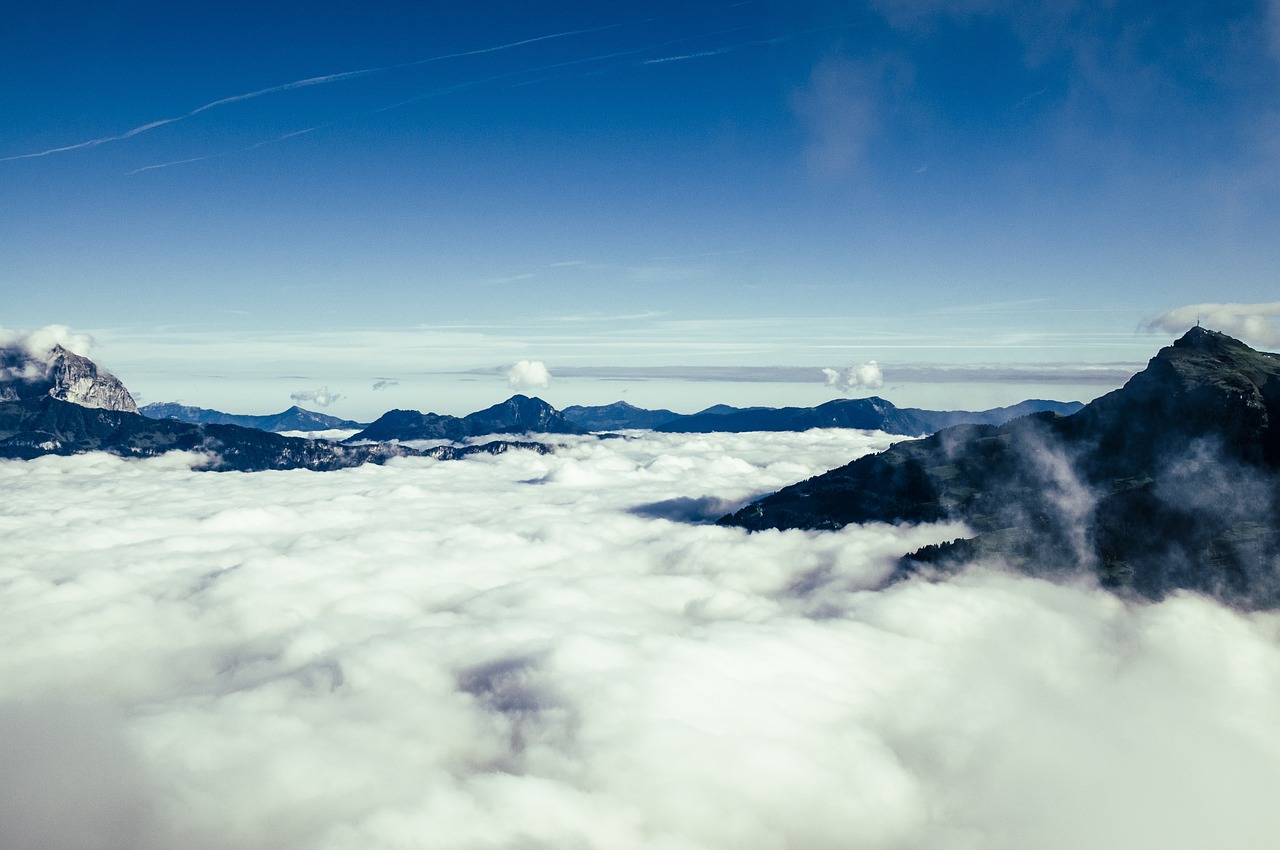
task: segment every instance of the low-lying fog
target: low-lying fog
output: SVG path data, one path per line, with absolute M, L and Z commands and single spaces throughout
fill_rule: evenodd
M 0 464 L 0 845 L 12 848 L 310 850 L 528 848 L 819 850 L 823 848 L 1262 849 L 1280 832 L 1280 617 L 1241 615 L 1191 595 L 1132 605 L 1090 586 L 1060 586 L 987 568 L 941 584 L 913 581 L 871 591 L 899 554 L 961 533 L 953 526 L 753 534 L 675 520 L 716 516 L 744 500 L 889 445 L 887 436 L 818 430 L 804 434 L 650 435 L 628 440 L 580 440 L 548 457 L 522 452 L 443 463 L 419 459 L 330 473 L 194 473 L 187 455 L 135 463 L 99 455 Z

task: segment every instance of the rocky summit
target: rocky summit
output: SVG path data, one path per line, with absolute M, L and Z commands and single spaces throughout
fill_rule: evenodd
M 1107 588 L 1155 600 L 1179 588 L 1204 593 L 1241 608 L 1280 607 L 1280 355 L 1260 352 L 1222 333 L 1196 327 L 1158 354 L 1122 388 L 1097 399 L 1073 415 L 1037 414 L 1001 426 L 965 425 L 946 428 L 925 439 L 906 442 L 782 490 L 720 520 L 721 524 L 753 529 L 834 529 L 850 523 L 961 520 L 974 535 L 917 552 L 902 560 L 895 578 L 921 573 L 946 574 L 974 561 L 996 559 L 1033 574 L 1062 575 L 1090 572 Z
M 14 401 L 46 396 L 90 408 L 137 413 L 138 408 L 132 396 L 120 381 L 86 357 L 74 353 L 56 344 L 45 356 L 37 356 L 19 349 L 7 349 L 0 360 L 0 373 L 6 377 L 0 383 L 0 401 Z

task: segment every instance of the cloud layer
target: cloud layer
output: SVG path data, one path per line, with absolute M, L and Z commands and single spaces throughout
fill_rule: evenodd
M 960 533 L 956 527 L 861 527 L 834 533 L 759 533 L 672 522 L 654 507 L 736 502 L 888 445 L 886 436 L 816 430 L 805 434 L 667 435 L 605 441 L 579 439 L 549 457 L 520 452 L 444 463 L 418 459 L 333 473 L 197 474 L 183 454 L 135 464 L 99 455 L 0 463 L 0 526 L 7 541 L 0 582 L 0 845 L 29 847 L 240 848 L 774 848 L 1260 848 L 1280 829 L 1273 804 L 1280 790 L 1280 617 L 1239 615 L 1192 596 L 1133 606 L 1089 586 L 1059 586 L 984 569 L 940 585 L 917 581 L 869 592 L 901 552 Z

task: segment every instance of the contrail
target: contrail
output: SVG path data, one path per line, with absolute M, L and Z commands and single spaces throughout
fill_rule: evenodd
M 300 130 L 294 131 L 244 147 L 232 150 L 179 160 L 160 163 L 144 166 L 127 172 L 128 176 L 147 171 L 165 168 L 173 166 L 192 163 L 244 153 L 272 144 L 309 133 L 337 122 L 330 122 L 330 124 L 324 124 Z
M 389 111 L 430 98 L 442 96 L 478 87 L 486 84 L 527 74 L 532 74 L 584 64 L 635 55 L 700 38 L 741 31 L 744 27 L 735 27 L 729 29 L 671 40 L 654 45 L 560 62 L 529 69 L 506 72 L 439 88 L 370 110 L 366 110 L 308 128 L 258 142 L 242 148 L 205 155 L 144 166 L 127 172 L 132 175 L 151 170 L 192 163 L 244 153 L 320 129 L 332 126 L 359 116 L 376 114 Z M 308 80 L 279 86 L 269 90 L 224 99 L 205 106 L 195 111 L 201 111 L 215 105 L 256 96 L 268 92 L 300 87 L 312 82 Z M 508 46 L 484 49 L 463 54 L 454 54 L 388 67 L 395 68 L 480 52 L 491 52 Z M 369 73 L 382 69 L 371 69 L 367 71 L 346 72 L 350 75 Z M 564 34 L 540 37 L 536 40 L 559 37 Z M 325 78 L 312 78 L 319 81 Z
M 311 127 L 261 141 L 248 146 L 206 155 L 148 165 L 126 172 L 132 174 L 240 154 L 363 116 L 386 112 L 428 99 L 456 93 L 511 78 L 551 71 L 558 71 L 575 66 L 634 56 L 692 41 L 740 32 L 749 27 L 737 26 L 679 38 L 639 47 L 491 75 L 434 89 L 382 106 L 357 112 Z M 446 59 L 498 51 L 533 42 L 616 28 L 623 24 L 549 35 L 498 46 L 450 54 L 383 67 L 307 79 L 217 101 L 194 110 L 187 117 L 215 106 L 261 95 L 349 77 L 440 61 Z M 806 29 L 771 38 L 746 41 L 704 51 L 639 61 L 639 65 L 651 65 L 719 55 L 749 47 L 782 42 L 814 32 L 843 28 L 839 25 Z M 563 78 L 565 74 L 554 74 L 516 86 Z
M 1 157 L 0 162 L 42 157 L 127 139 L 156 128 L 185 120 L 217 107 L 276 93 L 379 73 L 459 58 L 503 51 L 539 42 L 620 28 L 625 24 L 610 24 L 604 26 L 560 32 L 489 47 L 440 55 L 419 60 L 372 68 L 330 74 L 302 79 L 246 93 L 226 97 L 204 104 L 182 115 L 152 121 L 117 135 L 107 136 L 37 152 Z
M 532 68 L 506 72 L 438 89 L 378 108 L 364 114 L 374 114 L 391 110 L 428 98 L 476 87 L 500 80 L 521 76 L 624 57 L 633 56 L 688 41 L 740 31 L 747 28 L 741 26 L 693 36 L 688 36 L 652 45 L 588 57 L 564 61 Z M 544 79 L 555 79 L 562 75 L 554 75 Z
M 843 24 L 834 26 L 818 27 L 799 31 L 765 39 L 753 40 L 692 53 L 657 58 L 646 60 L 641 64 L 650 65 L 682 61 L 720 55 L 748 47 L 779 43 L 811 33 L 843 28 Z

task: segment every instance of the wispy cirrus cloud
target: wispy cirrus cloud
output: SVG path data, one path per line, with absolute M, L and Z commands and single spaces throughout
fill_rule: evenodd
M 125 140 L 158 128 L 184 121 L 211 110 L 269 95 L 350 80 L 390 71 L 415 67 L 448 60 L 494 53 L 546 41 L 618 28 L 624 24 L 611 24 L 599 27 L 564 31 L 466 51 L 458 51 L 412 61 L 375 67 L 314 76 L 217 99 L 204 104 L 182 114 L 150 121 L 122 133 L 98 137 L 71 144 L 30 153 L 0 157 L 0 162 L 43 157 Z M 200 157 L 138 169 L 138 171 L 210 158 Z M 292 133 L 273 141 L 298 135 L 309 130 Z

